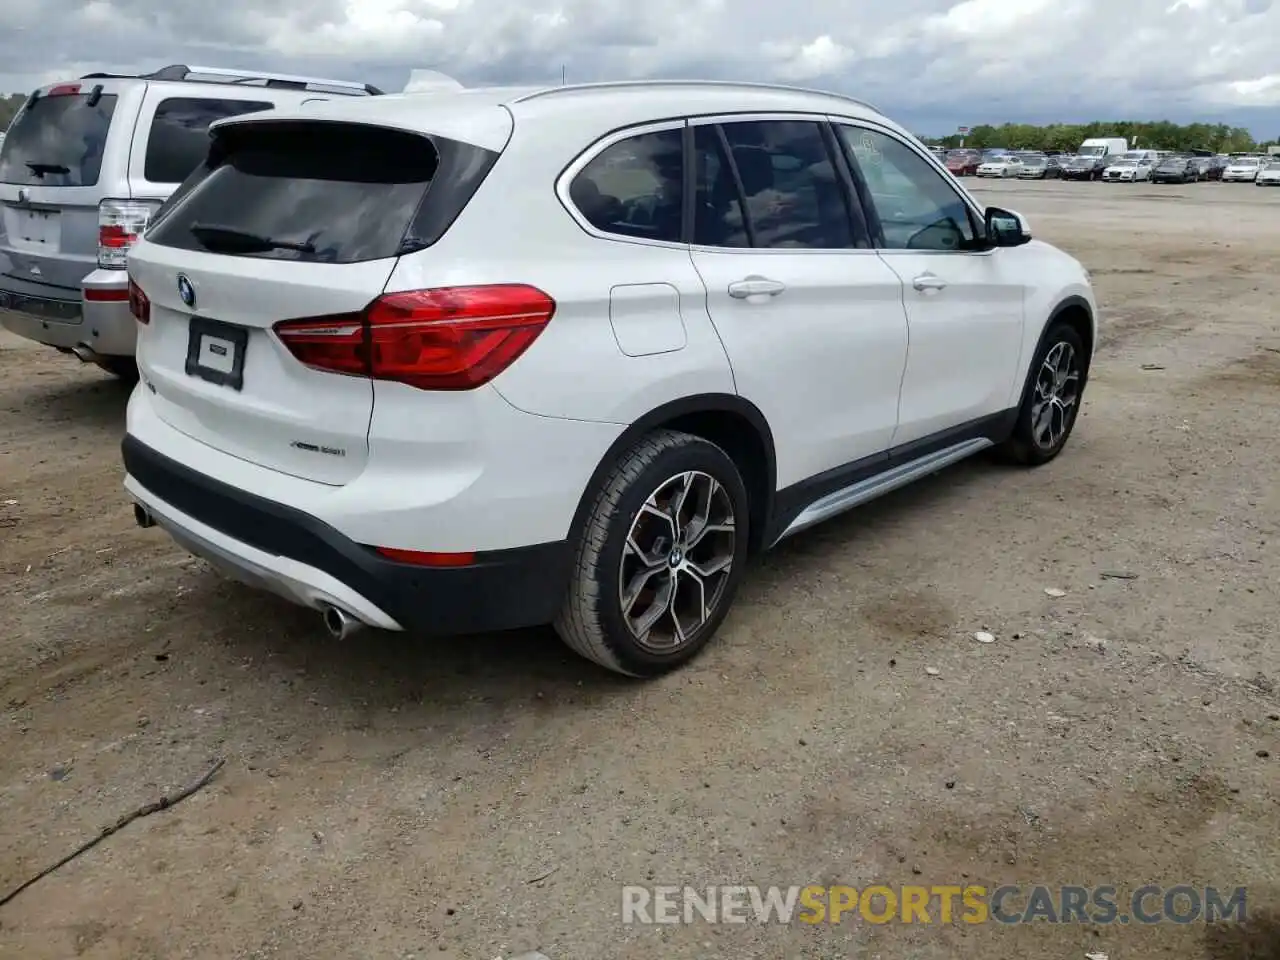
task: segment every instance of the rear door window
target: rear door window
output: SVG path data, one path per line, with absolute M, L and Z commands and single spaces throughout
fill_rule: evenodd
M 154 223 L 146 239 L 164 246 L 236 256 L 332 263 L 352 263 L 394 257 L 430 245 L 466 203 L 497 155 L 477 147 L 445 140 L 437 146 L 428 138 L 405 132 L 355 124 L 291 121 L 250 123 L 225 129 L 215 141 L 210 163 L 193 172 L 182 198 Z M 438 178 L 443 189 L 430 191 L 441 222 L 432 236 L 421 236 L 417 224 L 426 223 L 424 196 Z
M 99 180 L 107 137 L 117 102 L 116 95 L 59 94 L 40 97 L 20 112 L 9 129 L 0 150 L 0 181 L 7 184 L 58 187 L 95 186 Z
M 271 102 L 194 98 L 168 98 L 158 104 L 150 127 L 144 163 L 144 178 L 151 183 L 180 184 L 206 157 L 210 143 L 208 132 L 210 125 L 218 120 L 246 113 L 270 109 L 274 106 Z
M 752 247 L 775 249 L 850 249 L 870 246 L 866 236 L 855 236 L 844 186 L 839 177 L 819 124 L 811 121 L 772 120 L 735 122 L 722 125 L 724 150 L 699 160 L 709 174 L 714 166 L 716 180 L 699 182 L 702 189 L 695 205 L 702 224 L 698 231 L 699 242 L 706 243 L 722 233 L 727 245 L 740 245 L 742 238 L 735 228 L 739 209 L 745 216 L 744 229 Z M 732 195 L 726 177 L 741 191 L 742 207 L 724 207 L 724 199 Z M 710 137 L 700 142 L 711 150 Z

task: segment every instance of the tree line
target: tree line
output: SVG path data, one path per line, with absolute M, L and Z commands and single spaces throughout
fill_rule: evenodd
M 1075 151 L 1086 138 L 1122 137 L 1141 148 L 1181 151 L 1204 149 L 1219 153 L 1248 152 L 1276 144 L 1276 140 L 1257 143 L 1247 129 L 1221 124 L 1197 123 L 1182 125 L 1167 121 L 1096 121 L 1082 124 L 1051 124 L 1044 126 L 1008 123 L 997 126 L 985 124 L 972 127 L 966 135 L 924 138 L 926 143 L 951 148 L 963 146 L 980 149 L 1001 148 L 1020 150 L 1044 150 Z

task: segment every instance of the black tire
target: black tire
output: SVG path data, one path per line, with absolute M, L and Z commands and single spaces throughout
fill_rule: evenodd
M 125 383 L 136 383 L 139 378 L 139 373 L 135 358 L 126 356 L 101 356 L 95 362 L 104 370 L 118 378 Z
M 578 654 L 610 670 L 635 678 L 661 675 L 694 659 L 716 632 L 732 604 L 747 559 L 749 502 L 745 486 L 734 462 L 721 448 L 697 436 L 661 429 L 645 437 L 623 454 L 596 494 L 576 543 L 575 560 L 569 588 L 555 627 L 564 642 Z M 718 528 L 696 541 L 685 557 L 687 527 L 664 524 L 653 511 L 644 509 L 652 496 L 659 507 L 670 508 L 658 495 L 668 490 L 677 492 L 684 477 L 695 477 L 698 491 L 708 490 L 707 501 L 716 504 L 707 517 L 722 517 L 725 509 L 732 512 L 732 534 Z M 700 582 L 710 585 L 715 594 L 709 614 L 685 636 L 673 626 L 679 620 L 671 605 L 639 638 L 627 615 L 649 599 L 656 611 L 667 582 L 681 606 L 695 596 L 691 589 Z M 629 610 L 625 610 L 622 583 L 626 570 L 644 569 L 631 543 L 639 544 L 647 560 L 662 557 L 684 567 L 653 564 L 645 589 L 638 591 Z M 698 578 L 690 568 L 694 552 L 712 549 L 732 559 L 723 574 Z M 664 650 L 658 641 L 669 629 L 672 645 Z M 705 570 L 715 565 L 702 551 L 698 561 Z M 671 530 L 673 543 L 664 551 L 660 541 Z M 648 521 L 632 541 L 632 527 L 643 522 Z M 682 509 L 686 523 L 693 519 Z M 660 584 L 650 592 L 649 582 Z
M 1052 460 L 1060 453 L 1070 436 L 1079 413 L 1087 380 L 1088 362 L 1080 336 L 1072 326 L 1062 321 L 1051 324 L 1042 337 L 1029 370 L 1015 426 L 1011 435 L 996 451 L 1003 459 L 1025 466 L 1039 466 Z M 1052 433 L 1045 433 L 1043 420 L 1037 421 L 1044 398 L 1041 388 L 1046 370 L 1046 360 L 1058 349 L 1069 350 L 1072 360 L 1071 371 L 1075 380 L 1066 380 L 1064 387 L 1074 383 L 1074 393 L 1063 392 L 1063 397 L 1073 394 L 1074 398 L 1060 423 L 1051 407 Z

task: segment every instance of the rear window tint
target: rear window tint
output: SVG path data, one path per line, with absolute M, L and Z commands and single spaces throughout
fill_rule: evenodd
M 182 200 L 171 207 L 147 235 L 151 242 L 170 247 L 239 256 L 335 263 L 349 263 L 388 258 L 426 246 L 433 238 L 418 238 L 411 226 L 440 165 L 441 154 L 428 138 L 399 131 L 351 124 L 294 121 L 277 123 L 262 122 L 224 128 L 214 145 L 208 170 L 196 170 Z M 268 249 L 247 249 L 244 243 L 216 240 L 216 235 L 230 232 L 282 245 Z M 448 154 L 472 160 L 488 151 L 450 143 Z
M 210 143 L 208 129 L 213 122 L 224 118 L 273 108 L 272 102 L 192 98 L 168 98 L 158 104 L 149 132 L 144 165 L 144 177 L 149 183 L 180 184 L 206 157 Z
M 571 199 L 584 218 L 599 231 L 615 235 L 677 243 L 681 241 L 683 182 L 683 130 L 675 129 L 636 135 L 609 146 L 589 162 L 575 178 L 570 188 Z
M 117 101 L 115 95 L 99 95 L 92 106 L 90 94 L 43 96 L 20 112 L 10 127 L 0 150 L 0 183 L 62 187 L 97 185 L 100 176 L 105 145 Z

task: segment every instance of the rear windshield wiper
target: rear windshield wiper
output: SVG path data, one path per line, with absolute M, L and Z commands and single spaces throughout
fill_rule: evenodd
M 59 174 L 63 175 L 71 173 L 70 168 L 64 165 L 33 162 L 27 162 L 26 165 L 32 173 L 36 176 L 42 177 L 48 174 Z
M 317 252 L 315 247 L 311 242 L 279 240 L 219 225 L 195 223 L 190 228 L 190 232 L 203 246 L 212 251 L 234 251 L 248 253 L 275 250 L 289 250 L 311 254 Z

